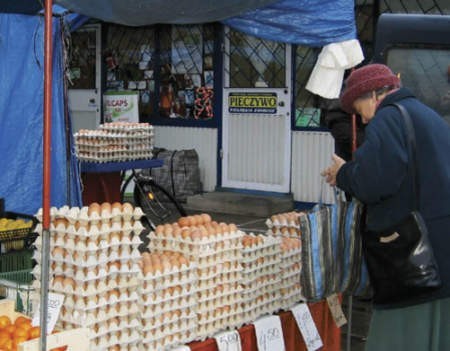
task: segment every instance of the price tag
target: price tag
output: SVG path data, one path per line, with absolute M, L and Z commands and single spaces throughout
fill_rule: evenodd
M 317 329 L 308 307 L 306 303 L 302 303 L 295 306 L 291 309 L 297 324 L 305 342 L 308 351 L 313 351 L 318 349 L 323 346 L 323 343 Z
M 216 334 L 214 338 L 215 338 L 218 347 L 218 351 L 242 351 L 241 344 L 240 336 L 238 332 L 235 330 L 231 331 L 228 331 Z
M 346 324 L 347 322 L 346 318 L 344 314 L 340 303 L 337 294 L 333 294 L 327 297 L 327 302 L 334 320 L 336 324 L 339 328 Z
M 279 316 L 269 316 L 261 318 L 254 322 L 256 336 L 257 340 L 258 350 L 261 351 L 285 351 L 285 347 L 283 333 L 281 323 Z
M 47 321 L 47 333 L 50 334 L 53 330 L 59 317 L 60 310 L 63 304 L 64 299 L 64 295 L 60 294 L 52 293 L 48 293 L 48 298 Z M 40 322 L 40 303 L 38 305 L 32 320 L 32 326 L 39 326 Z

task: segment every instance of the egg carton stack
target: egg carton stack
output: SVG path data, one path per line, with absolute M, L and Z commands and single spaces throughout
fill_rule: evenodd
M 268 228 L 267 233 L 269 235 L 281 236 L 290 237 L 295 237 L 299 238 L 301 236 L 300 223 L 299 219 L 305 212 L 300 212 L 292 211 L 290 212 L 282 213 L 273 215 L 269 218 L 265 222 Z
M 165 250 L 170 250 L 182 253 L 188 260 L 196 264 L 198 281 L 196 314 L 198 323 L 196 333 L 197 339 L 203 339 L 213 335 L 218 331 L 236 327 L 242 325 L 242 293 L 241 240 L 244 233 L 238 230 L 234 224 L 217 223 L 207 214 L 202 214 L 180 218 L 178 223 L 168 224 L 158 226 L 155 231 L 150 233 L 150 242 L 149 247 L 151 252 Z
M 143 282 L 139 291 L 142 320 L 143 346 L 145 350 L 169 350 L 175 346 L 187 343 L 195 339 L 195 330 L 197 326 L 196 305 L 197 305 L 196 296 L 197 282 L 196 265 L 185 258 L 181 253 L 168 251 L 161 251 L 152 253 L 143 253 L 140 263 L 143 274 Z
M 242 248 L 243 286 L 244 290 L 242 294 L 243 322 L 249 323 L 255 320 L 261 315 L 273 313 L 281 308 L 280 300 L 281 268 L 281 256 L 280 247 L 281 238 L 277 237 L 261 235 L 255 235 L 251 233 L 242 237 Z
M 139 219 L 143 214 L 140 208 L 134 208 L 128 203 L 101 204 L 93 203 L 89 207 L 77 208 L 64 207 L 51 209 L 50 241 L 50 258 L 49 291 L 64 294 L 65 298 L 58 323 L 61 330 L 87 326 L 91 331 L 91 350 L 107 350 L 114 349 L 138 351 L 138 345 L 142 338 L 140 332 L 141 326 L 138 288 L 141 282 L 142 274 L 139 265 L 140 255 L 138 247 L 141 243 L 139 233 L 144 229 Z M 35 289 L 34 301 L 39 302 L 42 240 L 41 235 L 36 240 L 36 249 L 34 256 L 38 264 L 33 270 L 36 279 L 33 284 Z M 42 220 L 42 210 L 37 213 L 38 220 Z M 39 222 L 37 229 L 42 235 L 42 226 Z
M 296 303 L 303 299 L 301 293 L 300 277 L 301 273 L 301 243 L 300 239 L 296 238 L 283 237 L 280 245 L 281 251 L 281 282 L 280 286 L 281 298 L 281 306 L 283 309 L 287 309 L 291 307 Z
M 117 122 L 103 124 L 96 130 L 89 130 L 83 129 L 74 135 L 75 137 L 76 151 L 78 159 L 87 162 L 100 162 L 123 161 L 143 159 L 150 159 L 152 156 L 152 152 L 154 144 L 154 137 L 153 126 L 147 123 L 136 123 Z

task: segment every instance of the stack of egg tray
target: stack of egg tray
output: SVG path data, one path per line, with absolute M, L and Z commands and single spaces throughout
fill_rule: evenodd
M 95 130 L 81 130 L 75 134 L 76 151 L 78 159 L 88 162 L 103 162 L 126 161 L 152 158 L 152 152 L 154 145 L 154 137 L 153 126 L 147 123 L 109 123 L 100 125 L 99 129 Z
M 268 228 L 267 234 L 272 235 L 290 237 L 301 237 L 300 224 L 300 217 L 305 214 L 302 212 L 291 211 L 291 212 L 282 213 L 273 215 L 269 218 L 265 222 Z
M 234 224 L 227 225 L 222 223 L 211 222 L 211 227 L 218 229 L 212 234 L 204 230 L 204 235 L 198 237 L 194 234 L 200 231 L 199 227 L 194 226 L 184 227 L 181 235 L 175 235 L 175 231 L 169 236 L 164 233 L 150 232 L 150 251 L 170 250 L 182 253 L 190 261 L 197 265 L 198 286 L 197 293 L 197 307 L 196 311 L 198 323 L 196 333 L 197 339 L 202 340 L 212 336 L 220 330 L 233 329 L 242 324 L 242 293 L 243 289 L 241 285 L 242 278 L 241 255 L 241 238 L 244 233 L 238 230 Z
M 61 310 L 58 326 L 62 329 L 68 329 L 87 326 L 91 331 L 91 349 L 98 351 L 114 348 L 131 351 L 138 351 L 142 337 L 140 332 L 141 326 L 138 290 L 142 277 L 139 265 L 140 255 L 137 247 L 142 243 L 138 236 L 144 228 L 139 220 L 143 214 L 140 208 L 133 208 L 129 203 L 119 207 L 108 208 L 100 213 L 91 211 L 91 207 L 51 209 L 50 244 L 50 274 L 49 291 L 65 295 L 64 305 Z M 36 249 L 34 256 L 38 264 L 33 271 L 36 279 L 33 285 L 36 292 L 34 299 L 39 300 L 41 263 L 42 225 L 38 223 L 37 230 L 40 235 L 36 241 Z M 41 220 L 41 210 L 36 217 Z
M 251 233 L 242 238 L 243 249 L 242 250 L 243 285 L 244 289 L 242 296 L 243 318 L 244 323 L 249 323 L 255 320 L 259 317 L 265 314 L 270 314 L 280 309 L 280 294 L 281 274 L 280 267 L 281 261 L 280 246 L 281 238 L 277 237 L 261 235 L 255 235 Z
M 280 284 L 281 288 L 281 304 L 283 309 L 288 309 L 297 303 L 302 300 L 300 280 L 301 270 L 301 241 L 297 238 L 282 237 L 281 248 L 281 275 L 282 279 Z
M 140 308 L 142 316 L 142 320 L 143 344 L 144 350 L 170 350 L 176 346 L 185 344 L 195 339 L 195 331 L 197 327 L 197 317 L 195 312 L 197 303 L 196 295 L 197 283 L 196 264 L 187 261 L 182 264 L 177 265 L 167 262 L 160 267 L 153 267 L 154 269 L 144 269 L 143 281 L 140 291 Z

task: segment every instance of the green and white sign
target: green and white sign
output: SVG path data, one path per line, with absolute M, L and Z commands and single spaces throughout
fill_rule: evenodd
M 138 101 L 139 97 L 138 92 L 132 91 L 113 91 L 109 92 L 106 92 L 103 97 L 104 107 L 104 114 L 105 122 L 139 122 L 139 114 Z

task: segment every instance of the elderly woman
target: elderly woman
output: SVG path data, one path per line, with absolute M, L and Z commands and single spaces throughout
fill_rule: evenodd
M 436 112 L 416 99 L 408 89 L 400 87 L 400 81 L 387 66 L 379 64 L 370 64 L 352 72 L 346 82 L 341 98 L 342 108 L 350 113 L 358 113 L 367 125 L 364 143 L 357 150 L 352 161 L 346 162 L 334 154 L 332 163 L 323 173 L 328 183 L 347 192 L 365 204 L 367 208 L 366 226 L 368 230 L 377 231 L 391 226 L 401 221 L 411 211 L 412 199 L 412 185 L 408 167 L 409 161 L 406 134 L 401 113 L 392 103 L 401 104 L 410 114 L 415 131 L 419 191 L 419 209 L 427 225 L 431 243 L 438 266 L 443 286 L 437 290 L 424 296 L 407 298 L 398 305 L 375 305 L 370 328 L 366 349 L 370 351 L 408 350 L 435 351 L 450 350 L 450 131 L 450 127 Z

